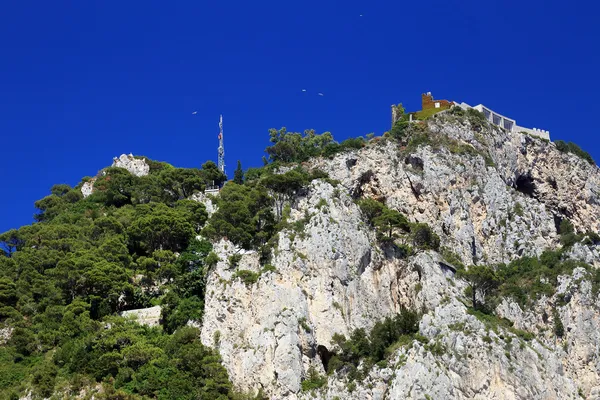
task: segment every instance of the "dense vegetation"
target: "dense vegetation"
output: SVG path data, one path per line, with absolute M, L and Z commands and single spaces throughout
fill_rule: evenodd
M 546 250 L 538 257 L 524 257 L 514 260 L 509 263 L 492 266 L 479 265 L 459 269 L 457 276 L 467 282 L 466 294 L 471 298 L 472 305 L 475 310 L 492 313 L 495 307 L 503 297 L 511 298 L 522 307 L 527 308 L 542 296 L 551 296 L 555 294 L 559 275 L 571 275 L 575 268 L 582 268 L 587 271 L 594 286 L 593 290 L 597 294 L 600 281 L 600 273 L 583 262 L 565 258 L 565 253 L 568 247 L 557 250 Z
M 583 150 L 576 144 L 572 142 L 565 142 L 561 140 L 558 140 L 554 142 L 557 149 L 562 152 L 574 154 L 590 163 L 590 164 L 595 165 L 595 161 L 589 153 Z
M 4 233 L 0 237 L 0 325 L 14 328 L 7 344 L 0 347 L 0 398 L 14 398 L 32 388 L 34 396 L 47 397 L 56 390 L 67 395 L 102 382 L 106 398 L 145 397 L 167 399 L 230 398 L 234 396 L 227 375 L 216 353 L 199 342 L 197 329 L 182 327 L 191 319 L 200 319 L 202 315 L 207 258 L 212 248 L 209 242 L 194 239 L 208 218 L 203 204 L 186 199 L 195 192 L 203 190 L 206 184 L 221 184 L 226 178 L 211 161 L 200 169 L 179 169 L 163 163 L 150 162 L 151 174 L 139 178 L 120 168 L 106 168 L 95 180 L 93 194 L 83 200 L 80 189 L 58 184 L 51 189 L 51 194 L 35 204 L 39 211 L 35 216 L 37 223 Z M 162 303 L 161 328 L 142 327 L 116 315 L 124 310 L 149 306 Z
M 325 132 L 322 134 L 316 134 L 314 130 L 305 130 L 304 133 L 291 132 L 287 132 L 286 128 L 281 128 L 280 130 L 270 129 L 270 141 L 274 145 L 267 147 L 266 151 L 269 156 L 269 161 L 281 163 L 302 162 L 307 160 L 312 157 L 321 156 L 330 157 L 340 152 L 353 149 L 358 149 L 364 147 L 366 143 L 365 139 L 361 137 L 348 139 L 340 143 L 336 142 L 330 132 Z
M 412 246 L 422 250 L 439 250 L 440 240 L 438 236 L 427 224 L 419 223 L 410 223 L 406 217 L 398 211 L 389 208 L 384 204 L 375 200 L 366 198 L 358 201 L 358 204 L 363 214 L 371 226 L 376 230 L 378 240 L 383 243 L 390 244 L 401 243 L 398 247 L 408 255 L 412 253 Z
M 331 181 L 321 170 L 306 171 L 300 164 L 314 156 L 331 157 L 339 152 L 363 148 L 373 135 L 337 143 L 330 133 L 316 134 L 312 129 L 299 134 L 283 129 L 270 131 L 271 143 L 264 167 L 243 171 L 239 162 L 232 181 L 224 185 L 226 178 L 212 161 L 205 163 L 201 169 L 182 169 L 147 159 L 151 174 L 139 178 L 120 168 L 106 168 L 94 178 L 94 192 L 84 200 L 79 187 L 93 178 L 85 178 L 79 186 L 55 185 L 48 196 L 36 202 L 35 223 L 0 235 L 0 329 L 10 327 L 10 339 L 0 346 L 0 398 L 16 398 L 31 390 L 35 398 L 49 397 L 53 393 L 74 394 L 85 388 L 102 387 L 104 398 L 213 399 L 242 398 L 234 392 L 216 351 L 201 345 L 198 330 L 187 326 L 189 320 L 202 320 L 207 272 L 219 261 L 210 244 L 225 237 L 240 248 L 258 250 L 265 272 L 275 269 L 269 262 L 279 232 L 286 229 L 302 234 L 306 220 L 289 223 L 290 208 L 314 178 Z M 543 295 L 553 295 L 557 277 L 585 264 L 563 259 L 563 251 L 547 251 L 538 258 L 525 257 L 506 265 L 460 268 L 458 276 L 466 280 L 474 312 L 487 316 L 502 296 L 510 296 L 523 306 Z M 398 316 L 379 322 L 368 334 L 363 329 L 352 332 L 349 339 L 336 334 L 333 356 L 326 367 L 329 372 L 347 369 L 352 377 L 360 376 L 359 363 L 367 367 L 383 360 L 395 346 L 415 337 L 419 315 L 404 309 Z M 357 196 L 356 200 L 368 224 L 376 231 L 379 244 L 397 249 L 397 255 L 407 256 L 418 250 L 440 250 L 440 239 L 427 224 L 410 223 L 406 216 L 378 201 Z M 408 116 L 399 104 L 399 119 L 383 140 L 394 140 L 406 153 L 424 144 L 446 148 L 453 153 L 482 157 L 492 166 L 490 156 L 474 147 L 428 131 L 422 123 L 408 124 Z M 162 305 L 160 327 L 149 328 L 118 316 L 122 311 L 153 306 Z M 568 219 L 560 223 L 561 242 L 566 249 L 578 241 L 600 244 L 598 234 L 576 234 Z M 208 185 L 223 186 L 218 196 L 212 199 L 218 208 L 209 218 L 204 205 L 188 198 Z M 237 268 L 240 258 L 234 254 L 228 261 L 235 271 L 233 277 L 250 286 L 260 280 L 260 273 Z M 466 116 L 474 127 L 482 127 L 485 122 L 480 114 L 452 110 L 453 114 Z M 326 381 L 312 370 L 302 388 L 320 387 Z M 577 146 L 557 144 L 559 149 L 581 155 Z M 600 274 L 590 271 L 596 293 L 600 284 Z M 565 327 L 555 325 L 556 336 L 562 336 Z M 209 240 L 197 240 L 198 234 Z
M 10 339 L 0 349 L 0 397 L 12 398 L 31 390 L 35 397 L 43 397 L 57 391 L 67 394 L 102 384 L 106 398 L 208 398 L 212 399 L 236 397 L 216 353 L 199 342 L 197 330 L 185 327 L 188 321 L 202 319 L 206 274 L 218 260 L 210 242 L 196 239 L 197 234 L 215 241 L 225 237 L 244 249 L 258 249 L 263 256 L 264 271 L 274 270 L 268 263 L 276 232 L 289 227 L 285 210 L 313 179 L 328 179 L 319 171 L 307 172 L 296 163 L 316 155 L 328 155 L 365 145 L 362 138 L 338 144 L 328 133 L 317 135 L 311 130 L 304 134 L 288 133 L 283 129 L 271 132 L 273 145 L 266 149 L 272 162 L 259 169 L 250 169 L 244 174 L 239 163 L 233 181 L 224 185 L 226 178 L 211 161 L 197 169 L 180 169 L 144 158 L 150 166 L 150 175 L 137 177 L 122 168 L 108 167 L 94 178 L 85 178 L 75 189 L 65 185 L 55 185 L 48 196 L 36 202 L 35 224 L 0 234 L 0 328 L 11 327 Z M 143 327 L 117 316 L 124 310 L 162 305 L 160 328 Z M 203 204 L 187 199 L 208 185 L 224 186 L 214 200 L 219 209 L 209 219 Z M 234 275 L 248 284 L 255 283 L 260 274 L 238 269 Z M 79 188 L 87 181 L 93 181 L 94 192 L 84 199 Z M 286 162 L 287 173 L 275 173 Z M 236 260 L 229 260 L 236 269 Z

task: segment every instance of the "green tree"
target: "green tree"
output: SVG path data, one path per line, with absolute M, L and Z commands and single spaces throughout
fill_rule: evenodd
M 493 296 L 496 292 L 501 282 L 499 278 L 493 269 L 487 266 L 479 265 L 473 265 L 466 269 L 462 269 L 457 272 L 457 276 L 465 281 L 468 285 L 468 291 L 471 296 L 473 309 L 480 309 L 481 307 L 477 299 L 478 297 L 482 299 L 482 304 L 484 304 L 486 297 Z
M 413 224 L 410 229 L 411 231 L 411 235 L 414 246 L 425 250 L 430 249 L 437 250 L 439 249 L 440 241 L 439 237 L 427 224 L 423 223 Z
M 406 139 L 406 132 L 410 124 L 409 121 L 409 114 L 406 114 L 404 108 L 401 103 L 395 106 L 396 112 L 396 119 L 390 131 L 390 135 L 391 137 L 402 141 Z
M 164 249 L 179 252 L 186 249 L 194 231 L 193 226 L 186 218 L 185 212 L 181 209 L 174 209 L 159 203 L 158 204 L 139 205 L 136 210 L 136 218 L 132 223 L 128 230 L 129 236 L 135 250 L 139 250 L 141 254 L 149 254 L 156 250 Z
M 291 201 L 301 188 L 307 184 L 309 179 L 308 174 L 302 170 L 298 169 L 294 169 L 282 174 L 275 174 L 269 175 L 262 179 L 261 184 L 272 191 L 276 206 L 277 214 L 277 220 L 281 220 L 283 209 L 285 202 Z
M 380 202 L 369 198 L 359 200 L 358 204 L 364 216 L 366 217 L 370 224 L 374 224 L 374 219 L 382 214 L 386 206 Z
M 244 174 L 242 168 L 241 163 L 238 159 L 237 163 L 237 167 L 234 173 L 234 177 L 233 182 L 240 185 L 244 183 Z
M 411 228 L 410 227 L 406 217 L 397 211 L 387 208 L 382 211 L 382 212 L 379 216 L 375 217 L 373 221 L 375 226 L 382 232 L 384 233 L 386 240 L 393 240 L 395 236 L 393 232 L 397 229 L 401 229 L 407 231 Z

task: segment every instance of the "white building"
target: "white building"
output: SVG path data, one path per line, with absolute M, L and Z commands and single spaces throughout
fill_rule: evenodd
M 539 137 L 543 139 L 550 140 L 550 136 L 549 131 L 533 128 L 526 128 L 517 125 L 515 120 L 504 116 L 481 104 L 473 107 L 463 102 L 461 103 L 454 102 L 454 105 L 466 109 L 472 108 L 481 112 L 490 123 L 512 132 L 522 132 Z

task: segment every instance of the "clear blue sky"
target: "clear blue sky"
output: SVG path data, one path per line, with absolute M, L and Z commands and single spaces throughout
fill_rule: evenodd
M 32 222 L 33 202 L 45 196 L 54 183 L 77 184 L 81 178 L 111 164 L 112 157 L 129 152 L 185 167 L 199 166 L 208 159 L 216 160 L 218 117 L 223 112 L 228 173 L 231 177 L 238 158 L 245 167 L 260 165 L 270 128 L 285 126 L 290 130 L 331 131 L 338 140 L 371 132 L 381 133 L 389 128 L 389 105 L 402 101 L 409 110 L 419 109 L 421 92 L 432 91 L 435 97 L 486 105 L 517 120 L 520 125 L 548 129 L 553 139 L 572 140 L 600 160 L 598 117 L 600 106 L 600 47 L 597 26 L 600 5 L 593 1 L 412 1 L 150 1 L 4 1 L 0 13 L 0 177 L 0 232 Z

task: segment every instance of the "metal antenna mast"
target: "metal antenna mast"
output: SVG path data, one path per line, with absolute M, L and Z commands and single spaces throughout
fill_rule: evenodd
M 219 124 L 220 132 L 218 138 L 219 138 L 218 157 L 218 168 L 225 174 L 224 146 L 223 137 L 223 119 L 221 114 L 220 116 L 220 120 Z

